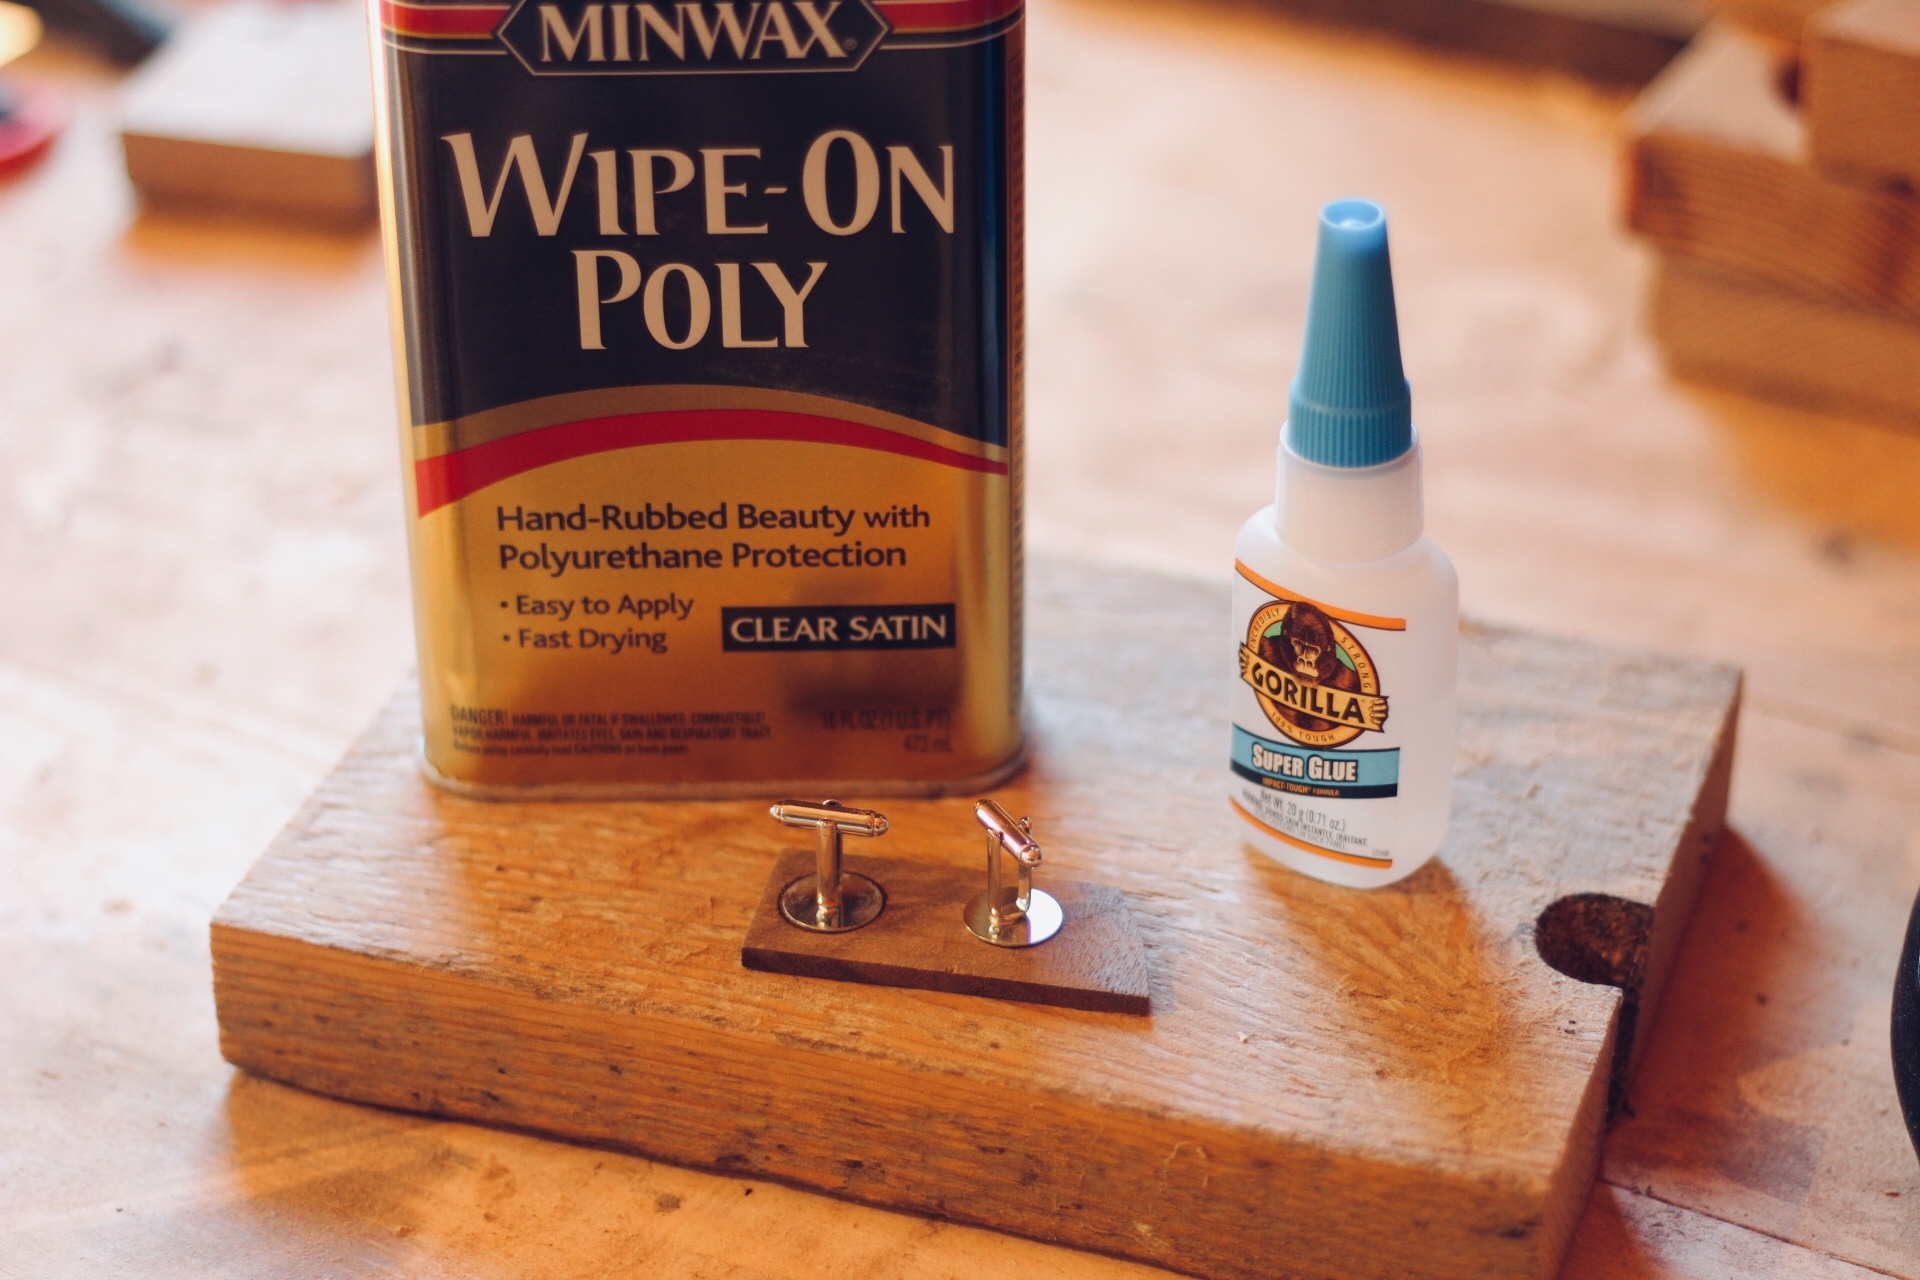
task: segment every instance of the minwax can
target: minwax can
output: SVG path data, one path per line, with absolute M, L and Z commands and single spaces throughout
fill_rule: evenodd
M 790 793 L 929 794 L 984 787 L 1014 771 L 1021 754 L 1022 5 L 1016 0 L 755 0 L 732 3 L 372 3 L 382 208 L 394 313 L 427 774 L 445 786 L 479 796 L 715 796 Z

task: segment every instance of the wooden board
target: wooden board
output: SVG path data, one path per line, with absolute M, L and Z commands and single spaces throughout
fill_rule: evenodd
M 1802 102 L 1815 162 L 1841 178 L 1920 187 L 1920 0 L 1849 0 L 1821 14 L 1809 27 L 1802 62 Z
M 1785 45 L 1795 45 L 1801 38 L 1807 22 L 1834 0 L 1711 0 L 1711 6 L 1714 13 L 1754 33 Z
M 1564 71 L 1602 84 L 1639 86 L 1649 81 L 1686 45 L 1704 21 L 1705 11 L 1696 0 L 1442 0 L 1251 0 L 1259 5 L 1316 20 L 1388 32 L 1432 48 Z
M 1657 267 L 1648 316 L 1670 369 L 1680 377 L 1722 385 L 1752 395 L 1815 409 L 1881 419 L 1905 425 L 1920 425 L 1920 320 L 1905 314 L 1840 305 L 1682 259 L 1667 259 Z
M 1146 952 L 1121 893 L 1111 886 L 1036 876 L 1037 886 L 1057 898 L 1067 922 L 1057 936 L 1032 948 L 1001 948 L 978 940 L 966 929 L 961 908 L 984 888 L 984 866 L 971 873 L 961 867 L 856 856 L 843 858 L 847 869 L 869 876 L 886 891 L 883 915 L 862 929 L 837 934 L 811 933 L 789 924 L 780 914 L 779 897 L 784 886 L 814 870 L 813 855 L 800 850 L 782 857 L 770 874 L 741 949 L 742 964 L 749 969 L 811 978 L 940 991 L 1090 1011 L 1145 1015 L 1152 1009 Z
M 1780 70 L 1775 54 L 1762 41 L 1716 26 L 1651 86 L 1630 115 L 1625 216 L 1630 227 L 1667 255 L 1692 258 L 1833 302 L 1920 314 L 1920 200 L 1906 193 L 1861 186 L 1829 178 L 1810 164 L 1804 127 L 1779 90 Z
M 413 767 L 414 710 L 396 700 L 219 911 L 212 932 L 223 1053 L 249 1070 L 342 1097 L 635 1148 L 667 1160 L 761 1177 L 1221 1277 L 1265 1276 L 1279 1257 L 1296 1276 L 1551 1276 L 1586 1199 L 1614 1063 L 1621 992 L 1556 974 L 1533 948 L 1534 921 L 1564 895 L 1598 893 L 1651 908 L 1637 1008 L 1650 1020 L 1725 805 L 1738 674 L 1720 665 L 1475 628 L 1464 637 L 1462 738 L 1454 825 L 1440 859 L 1398 887 L 1360 894 L 1296 876 L 1246 850 L 1222 794 L 1228 660 L 1219 649 L 1225 590 L 1128 575 L 1060 575 L 1035 592 L 1029 615 L 1037 765 L 1002 800 L 1050 836 L 1049 867 L 1123 888 L 1148 946 L 1155 1015 L 1142 1019 L 746 972 L 734 951 L 773 862 L 797 843 L 756 805 L 486 805 L 433 792 Z M 968 800 L 891 803 L 893 852 L 964 868 L 977 861 Z
M 344 0 L 275 4 L 231 0 L 188 23 L 128 84 L 121 133 L 128 175 L 145 202 L 162 207 L 233 210 L 343 227 L 369 225 L 376 213 L 372 110 L 364 10 Z

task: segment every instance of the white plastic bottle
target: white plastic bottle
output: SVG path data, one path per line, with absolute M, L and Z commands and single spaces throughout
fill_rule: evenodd
M 1337 884 L 1368 889 L 1392 883 L 1419 869 L 1442 844 L 1450 815 L 1452 762 L 1456 735 L 1457 579 L 1447 556 L 1423 534 L 1421 454 L 1401 363 L 1384 213 L 1372 202 L 1343 199 L 1323 208 L 1306 334 L 1278 456 L 1276 503 L 1251 517 L 1237 537 L 1233 609 L 1239 677 L 1233 688 L 1230 798 L 1252 846 L 1294 870 Z

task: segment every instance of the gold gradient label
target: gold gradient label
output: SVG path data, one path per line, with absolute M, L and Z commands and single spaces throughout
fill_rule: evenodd
M 518 455 L 473 459 L 469 476 L 428 469 L 460 452 L 415 458 L 416 537 L 427 763 L 445 780 L 476 789 L 578 786 L 670 791 L 753 781 L 834 780 L 937 784 L 988 775 L 1017 756 L 1021 739 L 1014 669 L 1011 481 L 1005 452 L 916 424 L 911 434 L 823 415 L 755 409 L 766 417 L 681 420 L 672 410 L 611 415 L 558 426 L 599 429 L 542 441 L 543 428 L 468 433 L 472 448 L 519 445 Z M 442 427 L 420 437 L 449 444 L 459 433 Z M 861 430 L 898 436 L 879 447 Z M 756 430 L 758 438 L 718 438 L 735 430 Z M 631 438 L 658 442 L 588 447 Z

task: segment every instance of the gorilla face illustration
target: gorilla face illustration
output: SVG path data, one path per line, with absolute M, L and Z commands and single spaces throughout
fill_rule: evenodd
M 1339 657 L 1331 622 L 1325 613 L 1311 604 L 1300 602 L 1290 606 L 1277 634 L 1262 636 L 1256 648 L 1262 660 L 1297 677 L 1306 684 L 1350 691 L 1360 691 L 1360 676 Z M 1284 707 L 1280 712 L 1290 722 L 1318 733 L 1332 728 L 1332 724 Z
M 1291 650 L 1294 671 L 1303 678 L 1317 683 L 1321 678 L 1320 664 L 1323 654 L 1329 663 L 1337 661 L 1332 655 L 1334 640 L 1326 621 L 1317 611 L 1309 613 L 1297 605 L 1283 625 L 1281 640 Z

